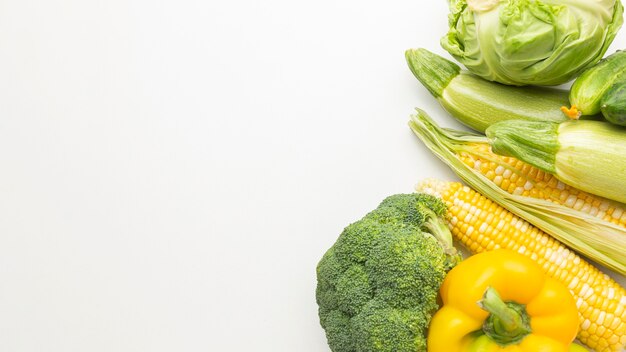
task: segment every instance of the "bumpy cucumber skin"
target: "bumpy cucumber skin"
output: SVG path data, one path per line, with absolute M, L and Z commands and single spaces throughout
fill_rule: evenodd
M 626 80 L 626 51 L 620 50 L 602 60 L 597 64 L 587 69 L 576 79 L 571 88 L 569 98 L 571 105 L 575 105 L 582 115 L 594 115 L 600 113 L 601 109 L 601 100 L 612 85 L 619 81 Z
M 601 111 L 606 120 L 614 124 L 622 126 L 626 126 L 626 80 L 614 84 L 610 87 L 601 99 Z

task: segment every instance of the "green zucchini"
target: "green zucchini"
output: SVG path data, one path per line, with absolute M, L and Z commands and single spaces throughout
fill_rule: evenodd
M 491 125 L 486 132 L 492 151 L 497 154 L 513 157 L 536 167 L 547 173 L 555 175 L 561 182 L 583 191 L 626 204 L 626 179 L 624 175 L 626 168 L 626 129 L 603 121 L 573 120 L 558 124 L 546 122 L 510 120 Z
M 622 126 L 626 126 L 626 81 L 622 81 L 612 85 L 604 95 L 600 101 L 601 111 L 606 120 L 614 124 Z
M 561 122 L 569 120 L 560 108 L 568 103 L 568 91 L 554 88 L 525 86 L 521 87 L 510 86 L 486 80 L 462 70 L 454 63 L 425 49 L 409 49 L 405 54 L 408 65 L 414 75 L 429 91 L 436 98 L 446 111 L 462 123 L 475 130 L 483 132 L 491 125 L 499 121 L 515 119 L 530 121 L 544 121 Z
M 601 113 L 601 100 L 612 85 L 619 81 L 626 80 L 626 51 L 618 51 L 601 60 L 598 64 L 585 70 L 575 81 L 572 85 L 569 98 L 571 104 L 574 111 L 577 111 L 579 115 L 593 115 Z

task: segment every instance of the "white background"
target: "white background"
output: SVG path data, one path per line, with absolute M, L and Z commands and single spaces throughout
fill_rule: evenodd
M 268 1 L 0 0 L 0 351 L 16 352 L 35 351 L 328 351 L 315 304 L 315 265 L 346 224 L 358 219 L 389 194 L 411 191 L 417 181 L 426 177 L 457 178 L 425 149 L 405 125 L 414 106 L 422 107 L 445 126 L 458 127 L 411 74 L 404 61 L 404 49 L 420 46 L 444 54 L 438 43 L 448 26 L 446 1 L 392 1 Z M 611 50 L 626 46 L 626 35 L 622 31 Z

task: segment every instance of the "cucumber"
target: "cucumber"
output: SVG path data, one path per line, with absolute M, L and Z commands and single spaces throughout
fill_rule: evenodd
M 622 126 L 626 126 L 626 80 L 614 84 L 609 88 L 601 100 L 601 111 L 606 120 L 614 124 Z
M 601 99 L 613 84 L 620 81 L 626 80 L 626 51 L 619 50 L 600 61 L 598 64 L 587 69 L 576 79 L 571 88 L 569 98 L 570 104 L 574 107 L 583 115 L 594 115 L 601 112 Z

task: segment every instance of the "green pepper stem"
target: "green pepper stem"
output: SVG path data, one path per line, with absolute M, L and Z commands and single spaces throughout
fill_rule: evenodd
M 530 319 L 523 305 L 513 302 L 504 302 L 493 287 L 489 287 L 485 292 L 483 298 L 478 303 L 481 308 L 490 313 L 483 326 L 484 333 L 497 343 L 504 346 L 518 342 L 531 332 L 530 325 Z

